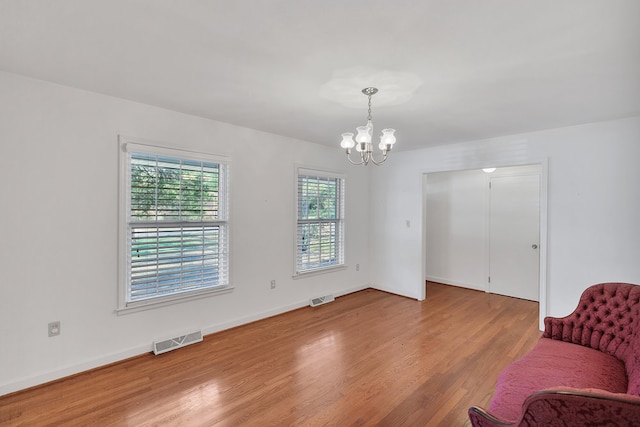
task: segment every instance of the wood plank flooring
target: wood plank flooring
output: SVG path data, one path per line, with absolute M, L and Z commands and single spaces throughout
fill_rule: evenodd
M 467 408 L 472 405 L 487 405 L 491 399 L 499 372 L 509 363 L 533 347 L 540 334 L 537 328 L 538 303 L 432 283 L 428 283 L 426 300 L 421 302 L 374 290 L 366 290 L 338 298 L 335 302 L 315 308 L 308 307 L 205 337 L 204 342 L 158 356 L 145 355 L 35 388 L 0 397 L 0 425 L 176 426 L 467 426 Z

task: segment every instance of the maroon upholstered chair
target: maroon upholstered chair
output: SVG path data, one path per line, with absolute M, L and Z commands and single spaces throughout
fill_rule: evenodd
M 477 407 L 469 408 L 469 415 L 472 425 L 477 427 L 504 426 L 640 426 L 640 286 L 623 283 L 605 283 L 591 286 L 584 291 L 574 312 L 563 318 L 545 318 L 545 331 L 536 346 L 527 354 L 504 369 L 499 378 L 496 392 L 488 410 Z

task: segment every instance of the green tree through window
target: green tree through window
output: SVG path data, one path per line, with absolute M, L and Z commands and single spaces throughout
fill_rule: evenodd
M 191 220 L 216 219 L 218 212 L 219 165 L 154 156 L 146 154 L 133 154 L 131 162 L 131 214 L 133 219 L 140 220 L 160 219 Z

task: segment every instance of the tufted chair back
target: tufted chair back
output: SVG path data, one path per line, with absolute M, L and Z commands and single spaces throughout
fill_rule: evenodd
M 546 318 L 543 337 L 555 339 L 582 345 L 610 354 L 622 361 L 625 365 L 628 377 L 628 394 L 640 395 L 640 286 L 624 283 L 603 283 L 591 286 L 584 291 L 574 312 L 564 318 L 558 319 Z

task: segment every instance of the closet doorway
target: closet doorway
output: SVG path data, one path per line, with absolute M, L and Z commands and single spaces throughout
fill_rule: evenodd
M 540 297 L 541 217 L 541 165 L 522 166 L 499 168 L 491 173 L 475 170 L 430 173 L 425 176 L 425 271 L 427 280 L 537 301 Z

